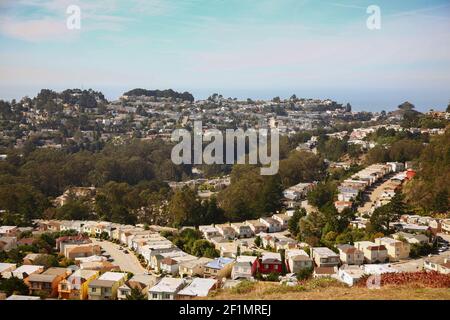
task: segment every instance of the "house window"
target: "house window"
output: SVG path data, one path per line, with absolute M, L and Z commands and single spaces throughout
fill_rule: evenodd
M 95 293 L 96 292 L 96 288 L 91 288 L 91 292 Z
M 153 293 L 152 296 L 153 299 L 157 299 L 158 297 L 159 296 L 155 293 Z
M 278 270 L 278 265 L 274 265 L 274 270 Z
M 264 264 L 264 269 L 268 269 L 269 265 L 268 267 L 268 264 Z
M 164 299 L 170 299 L 171 297 L 172 296 L 168 293 L 164 293 L 164 297 L 163 295 Z

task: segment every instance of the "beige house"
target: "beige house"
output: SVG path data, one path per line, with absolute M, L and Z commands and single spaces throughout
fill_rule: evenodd
M 290 249 L 285 252 L 287 268 L 291 273 L 296 273 L 303 269 L 313 268 L 313 261 L 304 250 L 298 249 Z
M 386 247 L 388 255 L 390 261 L 398 261 L 402 259 L 405 259 L 409 257 L 410 249 L 410 244 L 406 241 L 401 241 L 386 237 L 381 237 L 383 238 L 379 238 L 375 239 L 375 243 L 379 245 L 383 245 Z
M 436 256 L 426 259 L 424 262 L 424 269 L 430 271 L 435 271 L 444 274 L 450 274 L 450 260 L 449 258 L 445 258 L 441 256 Z
M 340 259 L 343 264 L 352 265 L 359 265 L 363 264 L 364 260 L 364 255 L 363 251 L 358 249 L 353 246 L 345 244 L 346 245 L 341 245 L 337 247 L 339 251 L 339 255 Z
M 199 276 L 203 276 L 204 274 L 205 265 L 210 262 L 214 260 L 209 258 L 203 257 L 194 260 L 182 262 L 181 262 L 179 266 L 179 273 L 180 277 L 188 277 Z
M 355 242 L 354 245 L 357 249 L 362 251 L 364 255 L 364 261 L 368 263 L 377 263 L 384 262 L 388 259 L 388 255 L 386 247 L 383 245 L 377 245 L 376 243 L 368 241 L 358 241 L 360 242 Z
M 127 273 L 113 272 L 106 272 L 101 276 L 97 279 L 90 282 L 88 286 L 88 294 L 89 300 L 116 300 L 118 292 L 118 288 L 126 281 L 127 277 Z
M 339 257 L 339 255 L 334 252 L 330 249 L 326 247 L 315 247 L 311 248 L 311 256 L 318 267 L 331 267 L 338 266 L 340 262 Z

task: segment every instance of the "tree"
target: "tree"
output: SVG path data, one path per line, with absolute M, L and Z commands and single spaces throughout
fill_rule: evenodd
M 199 225 L 201 221 L 202 213 L 201 215 L 202 208 L 199 200 L 198 200 L 196 192 L 188 187 L 184 187 L 183 189 L 177 191 L 172 198 L 169 205 L 169 209 L 172 215 L 173 225 L 178 227 L 185 225 Z
M 297 209 L 295 210 L 293 215 L 288 221 L 288 229 L 290 233 L 294 236 L 296 236 L 298 233 L 299 223 L 300 219 L 306 216 L 307 214 L 305 209 L 303 208 L 299 209 Z
M 145 294 L 141 292 L 142 291 L 137 288 L 131 288 L 131 293 L 126 295 L 126 300 L 147 300 L 147 298 Z
M 388 204 L 382 206 L 377 208 L 373 213 L 370 218 L 370 225 L 373 231 L 390 233 L 390 228 L 389 224 L 394 221 L 398 221 L 399 217 L 407 212 L 407 207 L 403 200 L 403 196 L 399 193 L 396 194 L 391 200 Z
M 448 113 L 450 113 L 450 101 L 446 109 L 447 114 Z
M 335 184 L 330 182 L 320 182 L 308 193 L 307 198 L 309 203 L 319 208 L 320 209 L 328 205 L 329 206 L 333 204 L 334 199 L 337 189 Z
M 5 293 L 7 297 L 8 296 L 15 294 L 22 295 L 28 295 L 29 293 L 29 287 L 25 284 L 23 280 L 13 276 L 7 279 L 3 278 L 0 275 L 0 291 L 1 291 Z
M 255 237 L 254 243 L 257 247 L 261 247 L 262 243 L 262 240 L 260 236 L 259 235 Z

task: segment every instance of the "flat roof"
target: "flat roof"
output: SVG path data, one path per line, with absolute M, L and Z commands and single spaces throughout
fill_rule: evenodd
M 115 281 L 119 281 L 128 275 L 126 273 L 116 272 L 107 272 L 105 273 L 99 277 L 99 280 Z

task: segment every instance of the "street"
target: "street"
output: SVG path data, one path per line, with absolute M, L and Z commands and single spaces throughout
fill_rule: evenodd
M 100 245 L 107 255 L 108 253 L 114 261 L 112 263 L 119 266 L 122 271 L 131 272 L 135 274 L 140 274 L 145 273 L 145 269 L 141 266 L 137 258 L 134 253 L 124 247 L 124 250 L 128 250 L 130 254 L 126 254 L 118 248 L 121 246 L 105 240 L 101 241 L 92 237 L 91 239 L 94 244 Z

